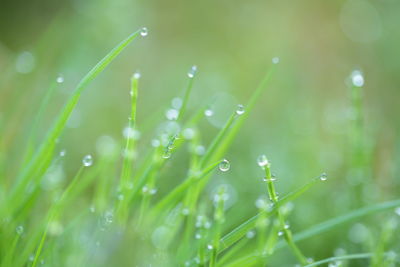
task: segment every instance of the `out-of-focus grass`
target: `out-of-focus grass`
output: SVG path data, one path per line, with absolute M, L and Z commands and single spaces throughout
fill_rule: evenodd
M 9 27 L 1 26 L 0 73 L 0 162 L 2 207 L 17 205 L 9 202 L 10 191 L 29 156 L 35 153 L 56 116 L 82 74 L 111 46 L 134 28 L 145 25 L 152 29 L 151 34 L 126 52 L 84 92 L 57 144 L 56 154 L 65 148 L 67 156 L 52 160 L 43 177 L 45 181 L 35 193 L 34 201 L 14 218 L 4 218 L 4 222 L 13 219 L 26 230 L 20 241 L 37 240 L 40 236 L 30 239 L 28 235 L 42 231 L 37 226 L 43 218 L 43 213 L 75 174 L 84 155 L 93 154 L 94 164 L 79 183 L 73 206 L 96 207 L 97 216 L 106 216 L 111 204 L 106 196 L 112 196 L 113 201 L 123 197 L 115 190 L 122 164 L 119 149 L 126 143 L 121 134 L 126 125 L 130 107 L 129 78 L 136 69 L 141 72 L 137 118 L 140 140 L 134 140 L 136 152 L 131 170 L 143 184 L 125 203 L 141 203 L 141 190 L 145 185 L 149 190 L 157 188 L 157 194 L 145 196 L 141 207 L 141 225 L 146 225 L 146 211 L 179 185 L 188 170 L 194 172 L 199 164 L 205 168 L 227 157 L 232 168 L 228 173 L 213 172 L 206 175 L 207 184 L 197 183 L 183 202 L 192 210 L 200 209 L 211 218 L 209 197 L 220 184 L 227 184 L 232 203 L 228 203 L 222 232 L 226 234 L 258 211 L 254 201 L 266 193 L 256 161 L 257 155 L 266 153 L 272 162 L 277 175 L 276 188 L 281 194 L 292 191 L 323 172 L 328 172 L 329 181 L 297 199 L 288 220 L 294 234 L 315 224 L 360 208 L 393 199 L 398 197 L 399 154 L 397 88 L 400 81 L 397 74 L 400 62 L 396 48 L 400 41 L 397 34 L 399 4 L 393 0 L 376 3 L 355 0 L 321 4 L 317 1 L 290 3 L 283 1 L 257 1 L 232 5 L 223 2 L 179 3 L 171 6 L 151 1 L 141 2 L 65 2 L 63 6 L 55 7 L 51 15 L 43 19 L 32 11 L 24 18 L 20 15 L 22 8 L 16 4 L 7 8 L 10 15 L 0 17 Z M 274 73 L 267 93 L 262 96 L 252 112 L 246 104 L 246 111 L 239 119 L 251 115 L 241 126 L 240 134 L 222 137 L 223 142 L 233 142 L 227 151 L 213 152 L 207 163 L 201 158 L 189 158 L 182 148 L 175 150 L 171 159 L 158 161 L 157 155 L 165 152 L 163 148 L 148 150 L 152 139 L 156 134 L 173 97 L 183 96 L 188 79 L 183 75 L 194 62 L 199 68 L 185 112 L 187 121 L 200 109 L 209 108 L 214 111 L 214 116 L 197 118 L 194 130 L 199 133 L 191 142 L 195 148 L 203 145 L 208 148 L 237 105 L 249 98 L 272 58 L 280 55 L 280 69 Z M 378 250 L 381 243 L 382 221 L 390 222 L 393 211 L 363 218 L 343 225 L 299 244 L 305 255 L 320 259 L 331 256 L 341 248 L 349 254 Z M 112 249 L 122 244 L 128 246 L 137 243 L 110 233 L 107 251 L 109 262 L 124 262 L 139 256 Z M 361 69 L 365 79 L 364 87 L 355 89 L 347 81 L 353 69 Z M 41 120 L 35 121 L 42 101 L 53 83 L 55 87 Z M 282 265 L 296 261 L 277 252 L 268 262 Z M 85 237 L 91 224 L 89 220 L 76 218 L 76 224 L 86 223 L 81 235 Z M 21 258 L 21 262 L 27 259 L 38 243 L 33 242 Z M 239 250 L 244 258 L 254 247 L 246 245 Z M 33 123 L 37 132 L 33 142 L 28 137 Z M 72 208 L 67 208 L 66 218 L 77 217 Z M 143 251 L 156 251 L 150 241 Z M 24 222 L 22 214 L 30 214 L 30 222 Z M 185 236 L 185 244 L 191 244 L 193 236 Z M 186 220 L 194 225 L 196 217 L 192 215 Z M 60 74 L 64 79 L 63 83 L 55 83 Z M 67 227 L 70 219 L 58 222 Z M 354 12 L 354 5 L 364 12 Z M 11 231 L 9 227 L 3 227 L 2 232 Z M 180 254 L 191 253 L 181 248 Z M 192 226 L 185 226 L 187 234 Z M 176 148 L 182 146 L 177 139 Z M 231 261 L 227 255 L 224 263 Z M 363 108 L 357 108 L 359 100 Z M 362 266 L 363 261 L 354 261 Z

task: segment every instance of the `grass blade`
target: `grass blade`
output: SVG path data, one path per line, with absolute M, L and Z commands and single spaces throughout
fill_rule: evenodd
M 56 140 L 62 132 L 71 114 L 78 102 L 81 94 L 88 84 L 104 70 L 114 59 L 117 56 L 121 53 L 124 48 L 140 34 L 140 29 L 130 35 L 113 49 L 89 71 L 79 83 L 75 89 L 71 97 L 66 104 L 57 119 L 52 128 L 48 133 L 44 141 L 28 165 L 22 172 L 19 178 L 19 182 L 12 192 L 11 199 L 12 199 L 11 204 L 18 200 L 18 196 L 21 196 L 31 178 L 34 170 L 36 170 L 37 166 L 41 166 L 47 156 L 51 155 L 51 152 Z M 38 175 L 36 179 L 41 178 Z M 33 181 L 37 183 L 39 181 Z

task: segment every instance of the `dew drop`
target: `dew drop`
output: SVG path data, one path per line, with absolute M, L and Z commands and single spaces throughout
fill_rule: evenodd
M 150 195 L 155 195 L 157 193 L 157 189 L 155 188 L 153 188 L 149 190 Z
M 156 139 L 152 139 L 151 141 L 151 145 L 154 147 L 159 147 L 161 144 L 160 140 Z
M 284 232 L 283 231 L 279 231 L 278 234 L 278 236 L 283 236 Z
M 133 74 L 133 78 L 136 80 L 138 80 L 141 76 L 140 72 L 136 72 Z
M 202 238 L 201 234 L 197 233 L 195 235 L 196 240 L 197 239 L 201 239 Z
M 364 84 L 364 78 L 362 72 L 358 70 L 356 70 L 351 73 L 351 80 L 353 85 L 357 87 L 362 87 Z
M 212 250 L 213 248 L 214 247 L 210 244 L 208 244 L 207 247 L 208 250 Z
M 82 162 L 85 167 L 88 167 L 92 165 L 93 163 L 93 159 L 91 155 L 87 155 L 83 158 Z
M 94 207 L 93 205 L 89 207 L 89 211 L 92 213 L 96 212 L 95 211 L 95 205 Z
M 66 154 L 66 150 L 64 149 L 60 151 L 59 154 L 60 157 L 64 157 Z
M 260 155 L 257 159 L 257 162 L 260 167 L 264 167 L 269 164 L 269 162 L 266 156 L 267 155 L 262 154 L 264 155 Z
M 245 110 L 244 106 L 241 104 L 240 103 L 237 107 L 236 114 L 239 115 L 240 115 L 244 114 Z
M 197 65 L 196 67 L 195 65 L 191 67 L 187 74 L 189 78 L 194 78 L 195 74 L 196 76 L 197 69 Z
M 183 208 L 182 211 L 182 215 L 186 216 L 189 215 L 190 212 L 188 208 Z
M 56 78 L 56 82 L 60 84 L 64 82 L 64 77 L 61 75 L 60 75 Z
M 246 234 L 246 236 L 249 240 L 250 239 L 254 238 L 255 234 L 256 234 L 254 230 L 250 230 L 252 231 L 248 231 Z
M 219 167 L 220 170 L 224 172 L 228 171 L 230 168 L 230 164 L 228 160 L 224 159 L 224 160 L 220 162 Z
M 171 152 L 168 150 L 164 151 L 164 152 L 162 156 L 164 159 L 167 159 L 171 157 Z
M 327 179 L 327 174 L 326 173 L 322 173 L 319 178 L 321 181 L 326 181 Z
M 272 60 L 273 65 L 274 64 L 278 64 L 280 62 L 280 58 L 278 57 L 273 57 Z
M 400 207 L 398 207 L 395 209 L 395 213 L 400 216 Z
M 118 194 L 117 198 L 118 198 L 119 201 L 122 201 L 124 199 L 124 195 L 122 194 Z
M 18 235 L 22 235 L 24 231 L 24 227 L 20 225 L 21 226 L 17 226 L 16 229 L 16 231 Z
M 183 134 L 182 132 L 184 138 L 188 140 L 190 140 L 194 138 L 195 134 L 195 130 L 191 128 L 187 128 L 183 130 Z
M 143 27 L 140 31 L 140 35 L 143 37 L 147 36 L 148 34 L 148 29 L 145 27 Z
M 209 109 L 207 109 L 204 111 L 204 115 L 207 117 L 209 117 L 213 116 L 214 113 L 213 110 Z
M 29 256 L 29 261 L 32 261 L 33 262 L 35 258 L 33 254 Z
M 179 110 L 182 106 L 183 102 L 181 98 L 177 97 L 176 97 L 172 99 L 171 104 L 173 108 Z
M 178 110 L 174 109 L 168 109 L 165 114 L 166 118 L 169 120 L 177 120 L 179 114 Z
M 204 146 L 200 145 L 198 145 L 195 149 L 195 153 L 200 156 L 205 154 L 206 150 Z

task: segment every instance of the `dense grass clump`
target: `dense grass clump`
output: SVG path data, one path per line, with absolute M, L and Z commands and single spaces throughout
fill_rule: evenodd
M 230 206 L 230 190 L 225 184 L 212 189 L 212 199 L 207 198 L 205 189 L 216 172 L 229 172 L 232 164 L 225 157 L 244 123 L 249 117 L 266 90 L 280 59 L 274 57 L 268 70 L 248 101 L 237 106 L 224 125 L 207 146 L 203 147 L 201 123 L 204 117 L 213 114 L 207 105 L 193 113 L 188 109 L 198 68 L 193 66 L 187 74 L 187 86 L 181 98 L 176 98 L 172 108 L 166 112 L 167 121 L 162 123 L 154 136 L 147 138 L 145 145 L 139 140 L 141 121 L 137 119 L 137 104 L 144 93 L 140 84 L 140 73 L 134 73 L 131 78 L 130 97 L 131 104 L 123 139 L 117 141 L 107 135 L 99 138 L 97 155 L 87 154 L 76 166 L 76 173 L 63 184 L 54 186 L 57 182 L 57 170 L 69 154 L 58 144 L 66 124 L 87 85 L 107 67 L 122 50 L 138 37 L 147 35 L 147 29 L 143 28 L 128 37 L 108 53 L 80 82 L 43 139 L 38 137 L 37 125 L 49 104 L 54 87 L 49 89 L 32 121 L 16 177 L 1 177 L 0 266 L 233 266 L 280 266 L 275 257 L 285 248 L 288 263 L 310 266 L 326 264 L 330 266 L 354 266 L 352 262 L 377 266 L 395 266 L 400 262 L 395 250 L 400 249 L 396 239 L 398 219 L 391 212 L 400 204 L 400 199 L 361 206 L 363 184 L 358 184 L 354 189 L 355 209 L 311 226 L 303 231 L 292 230 L 290 214 L 299 198 L 311 190 L 329 190 L 330 179 L 325 173 L 310 179 L 308 183 L 285 194 L 277 192 L 272 164 L 265 155 L 260 155 L 256 161 L 263 176 L 264 194 L 256 202 L 258 213 L 250 218 L 234 213 L 235 206 Z M 363 224 L 354 224 L 353 239 L 365 240 L 361 250 L 348 253 L 343 249 L 334 252 L 326 259 L 313 258 L 319 254 L 301 247 L 307 240 L 319 238 L 324 232 L 342 227 L 348 222 L 365 220 L 365 225 L 371 225 L 370 235 Z M 353 129 L 352 167 L 363 172 L 368 161 L 363 149 L 362 94 L 363 78 L 361 72 L 352 73 Z M 176 185 L 168 171 L 178 165 L 180 169 L 187 161 L 184 174 Z M 383 211 L 390 211 L 382 224 L 374 227 L 374 219 L 364 219 Z M 328 209 L 333 199 L 314 199 L 315 205 L 323 205 Z M 174 156 L 182 151 L 186 162 L 173 161 Z M 231 217 L 240 218 L 241 224 L 233 226 L 229 222 Z M 171 182 L 167 191 L 159 186 Z M 7 157 L 2 156 L 2 166 L 7 165 Z

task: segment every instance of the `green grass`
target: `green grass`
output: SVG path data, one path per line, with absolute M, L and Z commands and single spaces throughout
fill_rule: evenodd
M 265 75 L 244 106 L 232 111 L 225 124 L 210 142 L 204 153 L 198 153 L 195 148 L 203 143 L 201 125 L 204 109 L 192 112 L 189 108 L 197 68 L 189 71 L 188 84 L 183 94 L 181 106 L 176 110 L 177 116 L 152 139 L 152 145 L 141 145 L 132 133 L 141 128 L 141 122 L 137 120 L 138 94 L 146 94 L 146 90 L 139 87 L 140 75 L 134 74 L 131 80 L 131 105 L 126 139 L 112 144 L 107 139 L 105 145 L 112 148 L 88 161 L 76 164 L 76 174 L 63 188 L 45 191 L 41 187 L 51 167 L 58 166 L 66 157 L 55 152 L 59 150 L 57 140 L 62 134 L 66 124 L 88 84 L 95 78 L 137 37 L 141 35 L 141 29 L 132 34 L 114 48 L 84 76 L 40 144 L 37 137 L 37 127 L 49 103 L 53 89 L 49 89 L 33 122 L 23 158 L 11 185 L 2 178 L 0 262 L 2 266 L 113 266 L 149 266 L 255 266 L 269 266 L 280 249 L 289 248 L 293 257 L 292 262 L 305 266 L 315 266 L 326 263 L 340 262 L 341 266 L 353 266 L 351 260 L 368 259 L 375 266 L 394 266 L 400 261 L 392 250 L 397 248 L 391 237 L 396 230 L 393 225 L 381 225 L 378 237 L 370 236 L 370 240 L 363 248 L 368 250 L 311 261 L 315 254 L 304 244 L 311 238 L 324 238 L 323 234 L 365 217 L 374 215 L 400 206 L 400 200 L 372 204 L 364 207 L 358 207 L 346 214 L 340 214 L 322 223 L 316 223 L 300 233 L 291 226 L 290 205 L 314 190 L 328 190 L 329 184 L 324 174 L 278 198 L 270 163 L 263 157 L 258 162 L 264 173 L 265 182 L 264 195 L 270 197 L 253 217 L 247 218 L 241 214 L 232 214 L 235 206 L 228 208 L 229 190 L 224 186 L 217 186 L 212 201 L 206 198 L 206 188 L 216 172 L 229 172 L 230 164 L 225 158 L 245 122 L 252 114 L 257 102 L 261 100 L 278 66 L 271 63 Z M 354 87 L 353 104 L 356 111 L 353 146 L 353 165 L 365 171 L 365 158 L 360 141 L 363 132 L 360 87 Z M 185 164 L 179 154 L 184 154 L 188 161 L 183 177 L 171 181 L 179 180 L 179 184 L 172 184 L 168 191 L 157 187 L 166 182 L 161 179 L 169 179 L 167 165 L 172 163 L 181 167 Z M 229 222 L 234 215 L 234 220 L 244 222 L 233 227 Z M 356 203 L 362 203 L 358 194 Z M 315 206 L 322 200 L 315 199 Z

